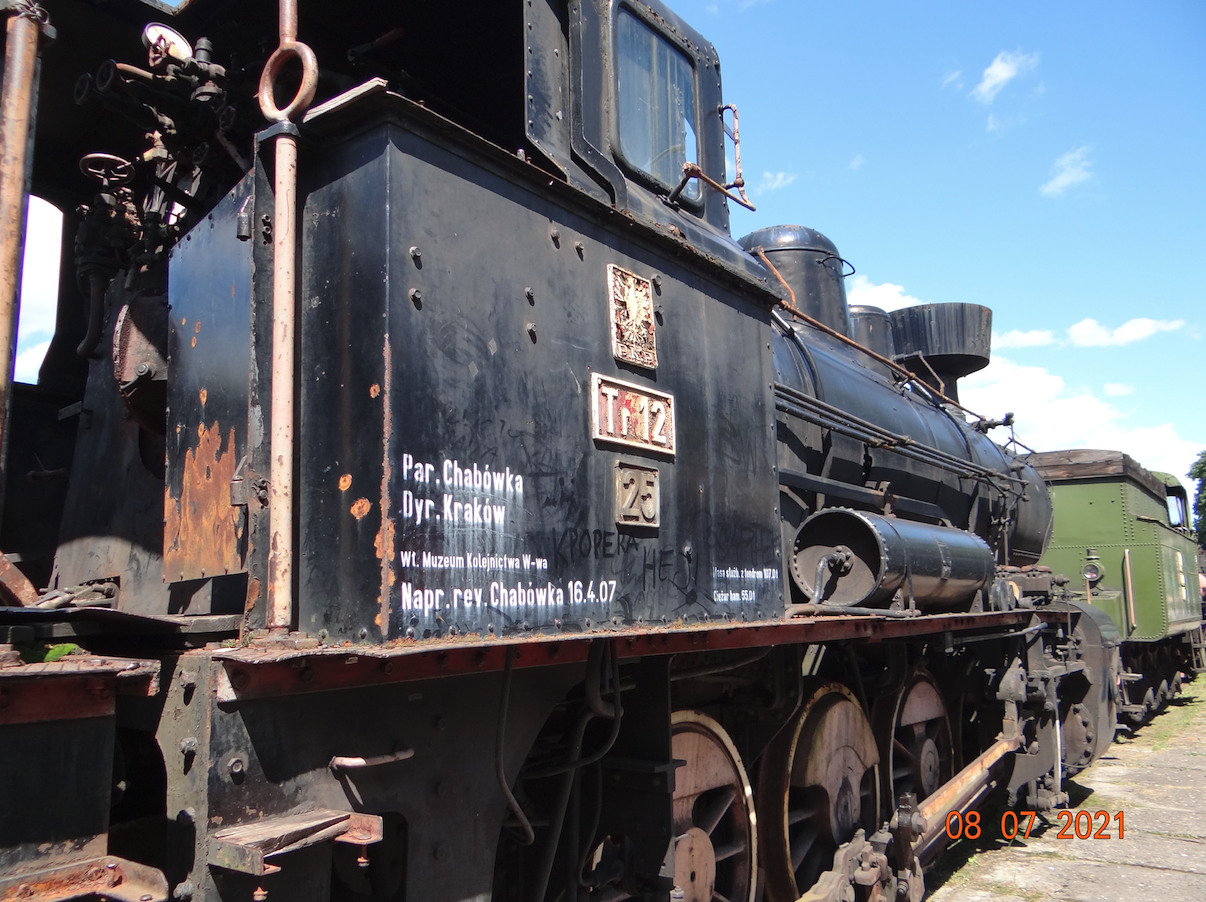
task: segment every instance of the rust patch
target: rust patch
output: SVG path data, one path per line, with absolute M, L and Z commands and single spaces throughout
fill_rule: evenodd
M 383 382 L 384 386 L 382 443 L 383 447 L 383 461 L 380 500 L 382 516 L 380 529 L 374 543 L 376 554 L 381 563 L 381 592 L 379 596 L 379 612 L 374 620 L 384 638 L 388 638 L 390 606 L 393 586 L 396 578 L 393 566 L 395 542 L 395 525 L 391 515 L 392 507 L 389 494 L 392 475 L 392 411 L 390 403 L 390 388 L 392 381 L 392 351 L 388 333 L 383 342 Z
M 196 321 L 194 327 L 194 332 L 198 334 L 201 330 L 201 325 L 200 321 Z
M 195 348 L 197 344 L 197 340 L 195 336 L 191 339 L 191 348 Z
M 0 552 L 0 600 L 15 602 L 16 607 L 37 605 L 39 598 L 37 590 L 25 575 L 4 554 Z
M 202 387 L 199 392 L 200 403 L 204 406 L 207 400 L 207 390 Z
M 370 386 L 369 393 L 371 398 L 375 399 L 380 395 L 381 391 L 380 387 L 376 382 Z
M 362 497 L 356 500 L 352 505 L 350 509 L 351 514 L 358 520 L 366 516 L 371 509 L 372 505 L 367 498 Z
M 164 578 L 169 582 L 186 579 L 195 579 L 244 570 L 240 550 L 244 529 L 242 508 L 231 505 L 230 486 L 238 464 L 234 452 L 235 432 L 231 428 L 224 447 L 220 428 L 216 420 L 211 428 L 199 424 L 197 446 L 186 452 L 179 498 L 173 497 L 170 488 L 165 492 L 164 531 Z
M 338 485 L 340 491 L 346 491 L 350 488 L 352 481 L 351 474 L 345 474 L 340 477 Z

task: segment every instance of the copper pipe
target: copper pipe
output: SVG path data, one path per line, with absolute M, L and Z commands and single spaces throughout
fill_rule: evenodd
M 1130 626 L 1133 631 L 1136 627 L 1137 623 L 1135 613 L 1130 557 L 1130 548 L 1124 549 L 1124 559 L 1123 564 L 1125 579 L 1125 585 L 1128 611 Z
M 298 9 L 297 0 L 279 0 L 279 42 L 283 44 L 296 41 L 298 29 Z
M 274 216 L 273 225 L 273 323 L 270 458 L 270 541 L 267 596 L 267 626 L 275 630 L 287 629 L 293 624 L 293 575 L 294 517 L 293 496 L 294 462 L 296 305 L 295 300 L 297 253 L 297 148 L 296 128 L 283 129 L 275 138 Z M 289 124 L 291 118 L 302 114 L 312 99 L 317 83 L 317 62 L 309 47 L 296 41 L 298 25 L 297 0 L 279 0 L 279 46 L 266 63 L 259 85 L 260 109 L 268 120 Z M 280 68 L 290 56 L 297 56 L 303 65 L 303 81 L 297 95 L 284 110 L 276 107 L 272 89 Z
M 24 241 L 25 220 L 28 201 L 26 186 L 27 163 L 34 97 L 34 88 L 40 23 L 25 8 L 8 18 L 2 93 L 0 97 L 0 510 L 3 502 L 2 491 L 7 463 L 7 423 L 13 375 L 15 334 L 18 320 L 19 291 Z
M 292 624 L 293 472 L 295 348 L 295 292 L 297 141 L 292 135 L 282 134 L 276 138 L 275 206 L 274 210 L 273 339 L 270 454 L 271 468 L 270 491 L 270 543 L 268 599 L 268 628 L 287 628 Z

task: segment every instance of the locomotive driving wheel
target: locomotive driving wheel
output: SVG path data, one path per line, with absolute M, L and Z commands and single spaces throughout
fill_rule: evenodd
M 676 771 L 673 801 L 673 824 L 675 840 L 675 883 L 683 892 L 684 902 L 749 902 L 754 898 L 757 873 L 757 833 L 752 788 L 737 750 L 725 730 L 714 719 L 694 711 L 677 711 L 672 716 L 672 756 L 687 763 Z
M 799 898 L 833 865 L 835 852 L 862 827 L 869 836 L 876 828 L 879 809 L 879 754 L 869 720 L 854 695 L 845 686 L 820 680 L 805 681 L 803 709 L 772 742 L 764 754 L 759 767 L 757 798 L 762 835 L 761 854 L 766 876 L 766 899 L 770 902 L 790 902 Z
M 904 793 L 914 793 L 919 804 L 952 778 L 954 754 L 951 729 L 946 707 L 933 677 L 925 669 L 917 669 L 899 691 L 875 701 L 873 717 L 876 735 L 880 738 L 880 753 L 886 798 L 893 804 Z

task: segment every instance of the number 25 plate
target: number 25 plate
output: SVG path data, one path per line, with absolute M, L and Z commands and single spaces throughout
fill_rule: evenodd
M 591 380 L 592 430 L 594 440 L 637 448 L 674 457 L 675 451 L 675 409 L 673 396 L 595 373 Z

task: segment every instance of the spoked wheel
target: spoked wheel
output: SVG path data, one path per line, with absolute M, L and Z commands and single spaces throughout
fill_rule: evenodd
M 869 721 L 854 695 L 844 686 L 819 680 L 805 681 L 803 708 L 798 716 L 774 739 L 759 765 L 757 800 L 762 835 L 761 854 L 766 876 L 767 902 L 790 902 L 799 898 L 832 866 L 838 846 L 850 840 L 860 827 L 873 834 L 879 810 L 879 755 Z
M 672 757 L 688 762 L 676 771 L 673 801 L 673 823 L 675 839 L 675 884 L 683 891 L 684 902 L 749 902 L 755 897 L 757 835 L 751 785 L 735 747 L 725 730 L 713 719 L 694 711 L 676 711 L 672 716 Z
M 919 804 L 953 777 L 954 752 L 947 710 L 933 677 L 926 670 L 918 669 L 898 693 L 876 700 L 873 719 L 881 742 L 880 753 L 883 766 L 885 795 L 890 805 L 894 805 L 903 793 L 914 793 Z

